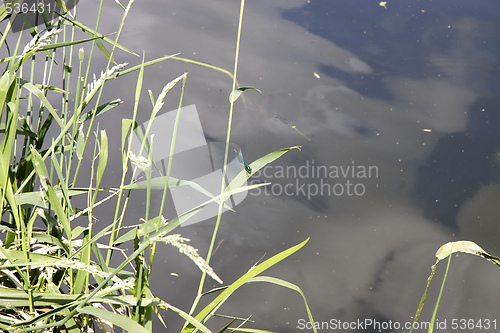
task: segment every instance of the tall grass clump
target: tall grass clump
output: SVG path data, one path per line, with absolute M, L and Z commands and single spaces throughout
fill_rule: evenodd
M 230 100 L 224 167 L 220 194 L 207 196 L 207 201 L 167 222 L 161 214 L 163 207 L 156 213 L 149 208 L 151 184 L 162 184 L 164 198 L 169 187 L 189 185 L 207 195 L 200 185 L 170 177 L 176 135 L 173 136 L 166 175 L 151 179 L 153 141 L 148 132 L 142 133 L 136 119 L 143 82 L 144 68 L 174 57 L 178 60 L 189 61 L 172 55 L 141 63 L 130 68 L 124 63 L 117 63 L 116 49 L 136 55 L 118 42 L 133 0 L 125 6 L 117 1 L 117 10 L 124 12 L 116 34 L 105 36 L 98 32 L 102 5 L 101 1 L 95 27 L 90 27 L 77 20 L 77 5 L 70 13 L 62 1 L 55 0 L 61 7 L 59 14 L 43 13 L 43 24 L 33 27 L 27 19 L 14 45 L 8 45 L 13 19 L 22 19 L 22 14 L 8 12 L 5 2 L 0 8 L 0 20 L 7 25 L 0 39 L 1 63 L 5 66 L 0 80 L 0 201 L 2 216 L 0 227 L 0 329 L 10 332 L 113 332 L 118 326 L 130 332 L 151 332 L 154 315 L 164 324 L 160 313 L 168 309 L 174 311 L 185 322 L 182 332 L 212 332 L 207 326 L 207 322 L 232 293 L 247 282 L 268 282 L 300 292 L 311 322 L 312 316 L 300 287 L 283 280 L 259 275 L 267 269 L 303 247 L 307 240 L 280 253 L 257 265 L 231 284 L 207 292 L 204 287 L 206 275 L 222 283 L 209 264 L 225 201 L 233 195 L 266 184 L 245 186 L 249 175 L 243 170 L 227 187 L 224 182 L 227 162 L 234 102 L 246 87 L 237 89 L 236 80 L 240 36 L 242 24 L 244 0 L 241 6 L 234 71 L 231 75 L 233 88 Z M 200 268 L 201 276 L 197 295 L 190 310 L 178 308 L 155 296 L 149 282 L 157 243 L 169 244 L 184 254 Z M 106 171 L 110 146 L 117 143 L 109 141 L 106 130 L 100 130 L 96 118 L 122 104 L 121 99 L 107 101 L 102 93 L 107 81 L 136 73 L 136 91 L 132 119 L 121 119 L 121 181 L 115 188 L 104 188 L 101 184 Z M 206 260 L 180 235 L 172 231 L 211 202 L 219 204 L 219 214 Z M 135 189 L 146 189 L 147 207 L 140 222 L 133 229 L 124 227 L 130 195 Z M 156 99 L 152 97 L 151 124 L 162 107 L 169 91 L 176 85 L 182 86 L 178 104 L 181 109 L 187 74 L 182 74 L 165 85 Z M 249 318 L 228 317 L 226 326 L 216 328 L 218 332 L 230 331 L 267 332 L 242 326 L 249 324 Z M 251 163 L 251 167 L 255 172 L 296 146 L 273 152 Z M 94 211 L 100 204 L 114 211 L 114 219 L 95 225 Z M 90 70 L 92 61 L 103 54 L 109 61 L 97 78 Z M 141 139 L 141 154 L 133 155 L 130 148 L 133 135 Z M 126 258 L 116 267 L 111 264 L 112 255 L 117 252 L 124 254 Z M 147 181 L 138 184 L 132 181 L 139 170 L 147 175 Z M 197 309 L 201 298 L 209 298 L 209 306 Z M 128 253 L 119 247 L 126 243 L 134 249 Z M 31 39 L 23 46 L 23 35 Z M 81 178 L 91 179 L 81 186 Z M 86 34 L 86 38 L 76 38 L 82 32 Z M 197 64 L 225 71 L 207 64 Z M 88 161 L 91 168 L 82 167 Z

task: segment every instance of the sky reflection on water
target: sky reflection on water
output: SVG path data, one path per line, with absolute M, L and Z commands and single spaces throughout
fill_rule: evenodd
M 314 160 L 318 166 L 378 166 L 379 177 L 360 180 L 367 189 L 364 195 L 271 196 L 251 195 L 232 213 L 224 213 L 219 239 L 223 241 L 211 264 L 227 284 L 248 270 L 265 253 L 267 258 L 311 236 L 310 242 L 301 252 L 272 269 L 272 274 L 292 281 L 304 289 L 316 320 L 323 321 L 335 318 L 344 321 L 368 318 L 405 322 L 414 314 L 423 292 L 436 250 L 447 241 L 462 239 L 474 240 L 491 254 L 499 254 L 497 244 L 500 234 L 497 219 L 500 141 L 498 129 L 499 46 L 496 41 L 500 28 L 500 6 L 496 1 L 455 2 L 407 1 L 388 2 L 385 9 L 376 2 L 254 1 L 246 4 L 238 78 L 241 85 L 258 87 L 264 95 L 249 90 L 237 104 L 232 140 L 242 147 L 248 163 L 275 149 L 301 144 L 302 151 L 292 151 L 274 164 L 299 166 Z M 184 56 L 228 69 L 232 68 L 238 9 L 238 1 L 159 1 L 134 4 L 122 44 L 146 51 L 148 59 L 179 51 Z M 188 70 L 185 105 L 196 104 L 205 134 L 213 142 L 225 139 L 230 81 L 225 75 L 173 60 L 146 72 L 146 89 L 156 89 Z M 500 300 L 495 292 L 499 273 L 493 265 L 465 255 L 454 257 L 439 313 L 439 318 L 495 318 Z M 299 296 L 281 288 L 250 284 L 221 309 L 221 313 L 244 316 L 253 313 L 258 327 L 284 332 L 298 332 L 297 319 L 307 317 Z M 160 247 L 152 280 L 158 296 L 186 310 L 194 297 L 198 279 L 197 269 L 172 249 Z M 205 222 L 181 229 L 204 254 L 208 246 L 213 222 Z M 422 317 L 428 319 L 444 267 L 440 267 Z M 296 178 L 253 179 L 286 185 Z M 169 331 L 180 327 L 178 318 L 169 313 Z M 176 109 L 178 100 L 176 95 L 165 104 L 164 110 Z M 128 83 L 116 83 L 122 93 L 136 88 Z M 276 115 L 294 124 L 310 141 L 279 119 Z M 320 183 L 319 179 L 300 179 L 307 184 Z M 109 118 L 108 129 L 117 121 Z M 82 11 L 92 9 L 81 3 Z M 142 122 L 150 116 L 144 111 Z

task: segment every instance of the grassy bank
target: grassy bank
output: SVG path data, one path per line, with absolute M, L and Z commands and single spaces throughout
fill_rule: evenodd
M 148 129 L 143 133 L 136 121 L 140 96 L 143 89 L 156 89 L 144 86 L 144 68 L 163 61 L 188 60 L 171 55 L 148 61 L 139 57 L 136 64 L 120 63 L 115 50 L 136 54 L 118 42 L 133 2 L 124 5 L 117 3 L 115 9 L 123 14 L 116 34 L 105 36 L 98 32 L 102 1 L 97 9 L 95 26 L 90 27 L 77 20 L 77 5 L 70 11 L 59 1 L 59 14 L 45 12 L 38 16 L 45 23 L 31 27 L 27 19 L 21 32 L 13 32 L 11 22 L 22 19 L 22 13 L 15 13 L 9 3 L 0 6 L 0 19 L 6 26 L 0 41 L 3 69 L 0 81 L 0 189 L 2 213 L 0 255 L 0 328 L 5 331 L 72 332 L 110 332 L 119 327 L 131 332 L 151 332 L 154 317 L 164 324 L 161 315 L 167 309 L 176 312 L 185 324 L 182 332 L 210 332 L 208 320 L 215 315 L 217 310 L 239 287 L 248 282 L 268 282 L 300 292 L 311 322 L 313 318 L 300 288 L 286 281 L 260 275 L 264 271 L 303 247 L 307 240 L 264 261 L 230 284 L 224 284 L 209 265 L 225 202 L 233 195 L 265 184 L 247 186 L 246 181 L 253 173 L 296 147 L 287 148 L 270 153 L 246 166 L 228 185 L 225 181 L 231 134 L 231 126 L 234 104 L 245 88 L 238 88 L 236 79 L 244 6 L 242 0 L 236 42 L 235 64 L 232 72 L 201 63 L 197 64 L 227 73 L 232 78 L 233 92 L 228 99 L 228 123 L 223 173 L 220 193 L 212 195 L 199 186 L 170 176 L 177 135 L 173 136 L 166 174 L 152 179 L 154 143 Z M 178 309 L 167 300 L 156 297 L 149 283 L 153 270 L 152 264 L 157 243 L 170 244 L 200 268 L 198 294 L 190 309 Z M 110 79 L 120 80 L 123 75 L 133 79 L 136 89 L 132 118 L 121 118 L 116 125 L 121 127 L 121 142 L 110 142 L 105 130 L 99 129 L 98 120 L 101 114 L 115 111 L 121 100 L 107 100 L 102 90 Z M 157 213 L 149 208 L 152 183 L 163 188 L 163 201 L 170 186 L 191 186 L 207 196 L 206 201 L 168 222 L 162 217 L 163 205 Z M 207 256 L 203 258 L 177 231 L 177 227 L 208 205 L 216 203 L 220 209 Z M 178 99 L 178 119 L 188 74 L 167 81 L 156 97 L 151 93 L 150 125 L 154 121 L 167 98 Z M 145 190 L 147 204 L 141 220 L 134 228 L 124 228 L 131 191 Z M 122 156 L 120 183 L 113 188 L 103 188 L 101 184 L 107 172 L 109 149 L 120 145 Z M 214 328 L 218 331 L 266 332 L 249 328 L 249 318 L 227 318 L 227 326 Z M 104 221 L 97 229 L 93 212 L 98 205 L 114 212 L 114 220 Z M 92 64 L 104 57 L 108 64 L 98 76 L 91 73 Z M 222 284 L 220 288 L 208 291 L 204 288 L 206 275 Z M 133 136 L 141 141 L 140 154 L 133 154 L 130 149 Z M 111 259 L 117 253 L 126 256 L 117 267 L 111 266 Z M 134 183 L 135 176 L 140 170 L 148 179 L 141 183 Z M 201 298 L 211 298 L 209 305 L 202 309 L 197 309 Z M 168 92 L 178 84 L 182 87 L 180 95 L 172 96 Z M 85 202 L 84 206 L 75 205 L 75 197 Z M 89 160 L 91 168 L 81 167 Z M 27 36 L 30 41 L 25 44 L 21 43 Z M 77 38 L 83 31 L 85 38 Z M 82 186 L 82 179 L 90 179 Z

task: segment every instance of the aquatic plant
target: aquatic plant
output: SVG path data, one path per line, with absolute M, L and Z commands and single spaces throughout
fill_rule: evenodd
M 491 255 L 485 251 L 478 245 L 474 242 L 470 241 L 455 241 L 453 242 L 449 242 L 441 246 L 436 253 L 436 261 L 432 266 L 430 275 L 423 295 L 416 312 L 410 332 L 412 332 L 419 318 L 426 300 L 428 290 L 436 270 L 438 263 L 448 257 L 447 265 L 439 293 L 431 318 L 428 331 L 429 333 L 433 332 L 436 321 L 436 317 L 450 266 L 452 254 L 457 253 L 467 253 L 481 257 L 491 262 L 500 267 L 500 258 Z M 451 323 L 451 327 L 453 330 L 460 329 L 467 329 L 471 330 L 478 329 L 488 329 L 493 326 L 489 319 L 483 321 L 479 320 L 475 321 L 472 319 L 464 321 L 464 319 L 454 319 Z
M 287 148 L 270 153 L 251 163 L 226 187 L 221 179 L 221 193 L 209 197 L 207 201 L 167 222 L 161 214 L 163 205 L 157 215 L 150 210 L 150 191 L 152 182 L 163 182 L 164 191 L 183 182 L 170 177 L 171 155 L 169 160 L 166 178 L 149 179 L 144 186 L 132 181 L 137 170 L 150 170 L 153 141 L 147 133 L 140 133 L 136 119 L 140 96 L 144 83 L 144 69 L 167 59 L 195 62 L 172 55 L 140 63 L 129 68 L 127 63 L 116 64 L 115 49 L 137 55 L 118 42 L 133 1 L 125 6 L 117 2 L 124 14 L 115 36 L 106 36 L 97 32 L 102 5 L 101 1 L 94 30 L 76 19 L 76 5 L 71 13 L 62 1 L 55 0 L 62 8 L 59 14 L 44 12 L 41 26 L 31 26 L 27 19 L 13 50 L 8 44 L 13 20 L 22 18 L 23 12 L 12 12 L 12 3 L 4 3 L 0 8 L 0 21 L 7 23 L 0 41 L 1 50 L 9 55 L 0 60 L 6 67 L 0 79 L 0 130 L 2 134 L 0 149 L 0 201 L 2 216 L 0 228 L 4 235 L 0 245 L 0 329 L 9 331 L 68 332 L 94 331 L 113 332 L 115 325 L 131 332 L 151 332 L 154 315 L 163 323 L 161 312 L 168 309 L 176 312 L 185 323 L 182 332 L 211 332 L 205 324 L 234 291 L 247 282 L 265 282 L 295 290 L 302 295 L 309 319 L 314 322 L 301 289 L 287 281 L 259 275 L 264 271 L 297 251 L 306 244 L 307 240 L 286 250 L 251 268 L 248 272 L 232 283 L 203 293 L 206 275 L 221 283 L 220 279 L 209 265 L 224 203 L 231 195 L 267 184 L 244 186 L 251 170 L 256 171 L 296 147 Z M 202 272 L 198 295 L 189 311 L 180 309 L 155 296 L 149 283 L 157 243 L 169 244 L 192 260 Z M 121 119 L 122 182 L 115 188 L 103 188 L 102 183 L 107 168 L 110 144 L 106 131 L 95 125 L 96 118 L 122 104 L 121 100 L 104 101 L 103 88 L 108 80 L 137 73 L 135 100 L 132 119 Z M 206 260 L 180 235 L 172 232 L 206 205 L 216 202 L 219 206 L 218 218 Z M 147 206 L 140 223 L 130 229 L 123 227 L 131 192 L 143 188 L 147 191 Z M 242 0 L 234 69 L 233 73 L 202 63 L 197 64 L 229 73 L 233 82 L 226 142 L 224 174 L 227 164 L 234 102 L 243 90 L 235 86 L 244 4 Z M 169 91 L 176 85 L 183 85 L 178 105 L 181 109 L 187 74 L 183 74 L 164 85 L 156 100 L 151 93 L 152 108 L 150 120 L 154 121 Z M 99 229 L 95 223 L 94 209 L 102 205 L 114 206 L 114 218 Z M 245 327 L 250 320 L 233 317 L 217 331 L 267 332 Z M 108 59 L 107 67 L 97 77 L 90 74 L 91 63 L 99 55 L 98 51 Z M 150 158 L 132 154 L 130 147 L 133 134 L 141 138 L 141 148 Z M 113 253 L 121 253 L 126 257 L 116 268 L 110 264 Z M 73 55 L 77 44 L 91 45 L 89 55 L 80 47 L 77 59 Z M 86 171 L 90 181 L 85 187 L 76 187 Z M 201 298 L 211 298 L 209 304 L 201 310 L 196 310 Z M 119 247 L 125 243 L 133 244 L 133 251 L 129 253 Z M 23 36 L 28 32 L 31 38 L 21 52 Z M 85 207 L 80 207 L 82 200 L 75 204 L 75 198 L 85 198 Z M 80 30 L 89 38 L 75 39 Z M 90 160 L 91 168 L 83 168 L 84 162 Z M 77 226 L 76 221 L 86 221 L 86 226 Z M 60 109 L 53 107 L 56 100 L 60 101 Z M 204 193 L 201 186 L 193 186 Z M 177 138 L 173 135 L 172 148 Z M 92 135 L 95 144 L 90 147 Z

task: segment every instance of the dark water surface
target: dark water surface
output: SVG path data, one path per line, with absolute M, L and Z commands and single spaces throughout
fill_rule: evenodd
M 376 1 L 247 1 L 244 17 L 238 78 L 241 85 L 258 87 L 263 94 L 248 90 L 236 104 L 231 141 L 241 147 L 248 163 L 279 148 L 301 145 L 302 151 L 293 150 L 250 179 L 250 183 L 269 181 L 273 184 L 250 193 L 232 212 L 224 213 L 216 244 L 221 244 L 210 263 L 225 283 L 231 283 L 265 255 L 265 259 L 310 237 L 307 246 L 266 273 L 295 283 L 303 289 L 316 321 L 323 322 L 376 320 L 385 325 L 411 321 L 426 285 L 436 250 L 444 243 L 455 240 L 473 240 L 493 255 L 500 255 L 499 241 L 500 101 L 500 1 L 387 1 L 385 9 Z M 174 53 L 232 71 L 239 9 L 239 1 L 135 1 L 120 42 L 139 54 L 145 51 L 147 60 Z M 183 105 L 195 104 L 207 141 L 225 141 L 231 84 L 227 75 L 183 62 L 167 61 L 146 70 L 139 123 L 148 120 L 152 108 L 145 90 L 149 89 L 157 96 L 165 84 L 185 72 L 189 72 Z M 439 332 L 451 332 L 452 319 L 499 320 L 499 270 L 492 264 L 471 255 L 457 255 L 453 258 L 437 318 L 449 326 Z M 243 317 L 253 314 L 253 327 L 280 332 L 299 332 L 307 316 L 300 294 L 278 286 L 253 282 L 234 294 L 218 313 Z M 157 249 L 152 278 L 152 293 L 187 312 L 197 292 L 200 275 L 196 266 L 173 248 L 162 245 Z M 117 145 L 109 157 L 121 163 L 119 117 L 132 117 L 135 77 L 111 81 L 108 99 L 120 97 L 126 102 L 119 112 L 104 115 L 100 125 Z M 177 229 L 206 256 L 215 219 Z M 421 319 L 429 322 L 446 264 L 439 264 Z M 135 224 L 144 214 L 145 193 L 138 192 L 126 223 Z M 113 1 L 105 7 L 109 22 L 101 28 L 102 34 L 115 31 L 120 16 Z M 91 23 L 97 1 L 81 1 L 78 6 L 84 20 Z M 170 310 L 164 316 L 169 332 L 179 331 L 184 322 Z M 163 111 L 176 109 L 181 90 L 177 87 L 168 95 Z M 117 61 L 138 64 L 141 60 L 118 52 Z M 118 174 L 109 174 L 104 187 L 119 184 Z M 217 318 L 207 325 L 216 331 L 228 321 Z M 153 197 L 153 211 L 160 206 L 161 192 Z M 208 278 L 205 291 L 219 284 Z M 373 326 L 352 331 L 379 332 Z M 171 204 L 164 214 L 170 219 L 174 217 Z M 409 332 L 402 328 L 381 332 Z

